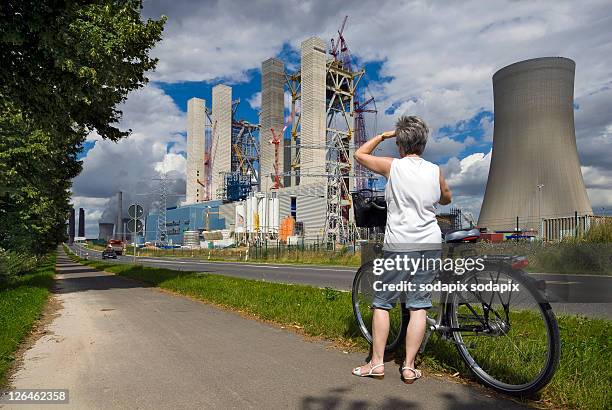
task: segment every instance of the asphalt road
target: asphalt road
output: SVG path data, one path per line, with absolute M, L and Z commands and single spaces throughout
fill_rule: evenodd
M 340 290 L 350 290 L 356 268 L 345 268 L 329 266 L 290 265 L 284 264 L 265 264 L 234 262 L 210 262 L 187 258 L 176 258 L 138 257 L 137 262 L 143 265 L 170 269 L 213 273 L 251 279 L 255 279 L 276 282 L 307 285 L 319 287 L 329 287 Z M 531 273 L 535 278 L 545 280 L 550 295 L 558 295 L 560 302 L 551 304 L 556 314 L 574 314 L 612 319 L 612 277 L 597 275 L 578 275 Z M 73 249 L 82 252 L 87 252 L 90 258 L 99 259 L 101 252 L 74 245 Z M 126 263 L 133 263 L 133 256 L 120 256 L 116 261 Z
M 120 277 L 109 275 L 72 262 L 62 254 L 58 259 L 57 291 L 55 296 L 62 306 L 58 315 L 48 326 L 44 335 L 26 352 L 23 364 L 11 380 L 14 388 L 69 389 L 70 403 L 53 407 L 86 408 L 212 408 L 216 409 L 237 408 L 361 409 L 372 408 L 475 409 L 513 409 L 522 407 L 514 402 L 487 394 L 483 389 L 459 384 L 429 374 L 411 386 L 400 383 L 398 365 L 388 362 L 384 381 L 358 378 L 350 374 L 350 368 L 365 361 L 365 354 L 346 354 L 322 342 L 307 341 L 292 332 L 260 323 L 186 298 L 169 294 Z M 15 405 L 14 409 L 37 408 L 41 406 Z

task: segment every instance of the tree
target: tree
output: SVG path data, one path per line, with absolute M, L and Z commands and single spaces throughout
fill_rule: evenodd
M 33 121 L 24 119 L 19 110 L 7 103 L 0 105 L 0 193 L 0 247 L 26 253 L 44 253 L 64 239 L 66 217 L 69 207 L 71 179 L 77 176 L 81 169 L 81 162 L 77 160 L 82 136 L 77 132 L 55 138 L 49 133 L 38 129 Z
M 122 113 L 115 107 L 126 98 L 128 92 L 143 86 L 146 82 L 145 72 L 154 68 L 157 60 L 149 56 L 150 49 L 160 40 L 165 18 L 143 22 L 140 16 L 141 0 L 97 0 L 92 1 L 48 0 L 3 0 L 0 9 L 0 96 L 10 100 L 28 118 L 32 118 L 44 128 L 65 131 L 76 126 L 88 131 L 96 130 L 102 137 L 115 141 L 128 135 L 129 131 L 119 130 L 116 126 Z
M 131 130 L 123 131 L 116 127 L 122 113 L 115 107 L 125 99 L 129 91 L 142 87 L 147 81 L 145 72 L 154 68 L 157 61 L 149 56 L 150 49 L 160 40 L 165 18 L 143 22 L 140 17 L 141 0 L 95 0 L 91 1 L 47 0 L 4 0 L 0 5 L 0 152 L 0 247 L 26 253 L 44 254 L 65 238 L 65 224 L 69 208 L 71 180 L 81 171 L 81 163 L 77 157 L 87 133 L 95 130 L 104 138 L 116 141 L 128 135 Z

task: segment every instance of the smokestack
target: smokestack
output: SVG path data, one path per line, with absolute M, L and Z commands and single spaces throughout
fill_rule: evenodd
M 78 232 L 78 236 L 81 237 L 85 237 L 85 212 L 83 208 L 79 208 L 79 213 Z
M 575 63 L 570 59 L 558 57 L 546 57 L 523 61 L 502 68 L 493 75 L 494 107 L 494 132 L 492 156 L 487 184 L 479 219 L 479 226 L 495 230 L 514 230 L 518 218 L 521 228 L 539 230 L 541 218 L 573 216 L 575 211 L 581 214 L 592 214 L 581 172 L 577 151 L 574 127 L 574 109 L 573 102 Z
M 69 239 L 69 244 L 71 244 L 74 242 L 75 232 L 75 212 L 74 208 L 70 208 L 69 221 L 68 233 Z
M 122 191 L 118 192 L 117 214 L 115 228 L 115 238 L 118 239 L 122 239 L 123 228 L 122 207 Z

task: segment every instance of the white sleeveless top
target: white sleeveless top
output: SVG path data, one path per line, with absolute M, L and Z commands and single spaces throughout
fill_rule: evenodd
M 391 164 L 390 174 L 385 189 L 385 197 L 387 205 L 387 219 L 383 249 L 390 251 L 407 251 L 440 249 L 442 240 L 441 232 L 435 216 L 435 205 L 440 199 L 440 171 L 438 166 L 419 157 L 407 156 L 401 159 L 394 159 Z

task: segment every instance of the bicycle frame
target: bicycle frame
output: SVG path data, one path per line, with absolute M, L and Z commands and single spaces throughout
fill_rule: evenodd
M 482 328 L 481 326 L 467 328 L 463 327 L 456 328 L 451 326 L 447 312 L 448 305 L 450 302 L 450 293 L 441 291 L 438 305 L 435 309 L 437 312 L 437 318 L 433 318 L 428 314 L 426 318 L 426 331 L 419 352 L 423 353 L 430 337 L 433 332 L 439 333 L 444 340 L 452 340 L 452 332 L 461 331 L 469 331 L 481 333 L 484 335 L 488 334 L 494 336 L 495 333 L 488 324 L 489 317 L 486 317 L 487 324 L 483 322 Z M 500 255 L 493 255 L 490 262 L 491 263 L 501 268 L 502 266 L 507 269 L 516 270 L 514 262 L 522 260 L 519 258 Z M 447 272 L 443 272 L 437 277 L 444 279 L 452 273 Z M 488 305 L 484 300 L 479 301 L 484 305 Z M 478 314 L 472 310 L 475 315 Z M 451 254 L 453 252 L 451 247 Z

